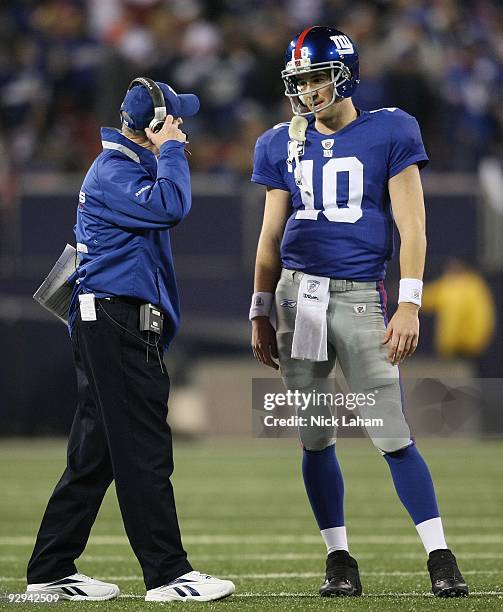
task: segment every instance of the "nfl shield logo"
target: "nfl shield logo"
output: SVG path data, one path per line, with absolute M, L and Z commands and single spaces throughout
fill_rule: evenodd
M 334 139 L 326 139 L 321 141 L 322 147 L 326 150 L 330 149 L 333 147 L 334 143 Z
M 309 280 L 307 284 L 307 288 L 310 294 L 311 293 L 315 293 L 320 285 L 320 282 L 316 280 Z

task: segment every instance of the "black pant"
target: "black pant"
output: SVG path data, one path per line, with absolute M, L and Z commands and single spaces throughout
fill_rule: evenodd
M 114 479 L 122 517 L 130 543 L 141 565 L 147 589 L 158 587 L 191 570 L 182 546 L 170 477 L 173 471 L 172 441 L 170 429 L 166 421 L 169 390 L 169 377 L 161 368 L 156 349 L 151 347 L 147 358 L 146 332 L 139 332 L 139 305 L 120 298 L 97 300 L 97 321 L 83 322 L 78 314 L 72 334 L 72 340 L 78 387 L 78 404 L 68 443 L 67 466 L 48 503 L 27 572 L 28 583 L 46 582 L 59 579 L 77 571 L 74 562 L 83 552 L 98 511 L 108 486 Z

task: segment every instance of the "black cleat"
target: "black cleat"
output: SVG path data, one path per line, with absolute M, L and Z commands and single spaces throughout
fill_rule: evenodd
M 362 587 L 356 560 L 350 556 L 348 552 L 343 550 L 339 550 L 333 552 L 328 555 L 326 565 L 326 578 L 324 583 L 320 588 L 319 592 L 322 597 L 359 596 L 362 594 Z
M 427 563 L 427 567 L 431 578 L 433 594 L 438 597 L 467 597 L 469 592 L 468 587 L 457 565 L 456 559 L 452 552 L 448 549 L 439 549 L 431 552 Z

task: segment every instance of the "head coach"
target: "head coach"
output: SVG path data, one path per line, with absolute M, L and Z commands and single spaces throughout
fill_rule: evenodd
M 187 215 L 191 206 L 190 174 L 185 152 L 186 135 L 180 130 L 183 117 L 197 114 L 200 100 L 193 94 L 177 94 L 170 86 L 142 77 L 132 80 L 121 107 L 121 130 L 102 128 L 103 151 L 90 166 L 79 194 L 75 229 L 78 259 L 69 314 L 69 321 L 78 385 L 78 404 L 68 443 L 67 466 L 48 503 L 27 570 L 28 593 L 57 594 L 61 599 L 104 600 L 119 596 L 119 587 L 77 573 L 75 560 L 82 554 L 105 493 L 113 479 L 127 536 L 143 571 L 148 601 L 196 600 L 207 601 L 224 597 L 234 592 L 234 584 L 194 571 L 182 546 L 170 476 L 173 471 L 172 436 L 166 421 L 169 379 L 161 357 L 179 327 L 179 307 L 168 231 Z

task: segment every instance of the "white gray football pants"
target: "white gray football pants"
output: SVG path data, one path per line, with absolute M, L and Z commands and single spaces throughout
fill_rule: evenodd
M 376 447 L 383 452 L 392 452 L 410 445 L 410 431 L 403 413 L 398 367 L 390 364 L 387 358 L 388 346 L 382 345 L 385 329 L 385 318 L 382 294 L 376 282 L 360 282 L 331 279 L 330 284 L 330 296 L 327 315 L 328 360 L 323 362 L 292 359 L 291 352 L 295 323 L 299 285 L 303 272 L 283 269 L 276 289 L 275 298 L 277 318 L 277 340 L 282 378 L 287 389 L 335 393 L 334 379 L 328 377 L 337 360 L 351 392 L 365 392 L 377 390 L 374 406 L 365 406 L 358 409 L 361 418 L 383 418 L 384 427 L 366 427 L 367 432 Z M 299 427 L 300 439 L 307 450 L 321 450 L 334 443 L 337 431 L 333 426 Z M 312 414 L 330 417 L 335 409 L 327 405 L 309 407 L 301 414 L 309 419 Z

